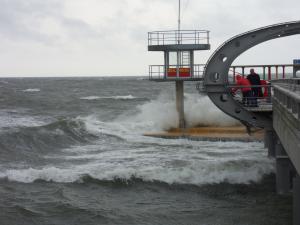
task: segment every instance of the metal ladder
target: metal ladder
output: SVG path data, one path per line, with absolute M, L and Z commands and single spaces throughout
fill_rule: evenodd
M 188 66 L 190 66 L 190 53 L 188 51 L 184 51 L 182 52 L 181 53 L 181 65 Z

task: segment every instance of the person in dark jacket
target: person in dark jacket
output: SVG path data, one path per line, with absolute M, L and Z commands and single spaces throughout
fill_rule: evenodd
M 253 106 L 257 106 L 257 98 L 260 97 L 261 97 L 262 93 L 261 87 L 256 87 L 260 85 L 261 85 L 260 78 L 260 76 L 256 73 L 255 73 L 254 69 L 250 69 L 250 73 L 247 77 L 248 81 L 249 79 L 250 84 L 254 86 L 254 87 L 251 88 L 252 92 L 252 100 Z

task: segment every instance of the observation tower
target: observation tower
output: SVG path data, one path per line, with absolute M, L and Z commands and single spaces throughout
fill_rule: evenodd
M 161 51 L 164 55 L 164 65 L 149 65 L 149 80 L 159 82 L 175 82 L 176 94 L 176 108 L 178 113 L 179 123 L 177 126 L 180 128 L 185 128 L 184 107 L 184 81 L 199 81 L 203 80 L 204 64 L 194 64 L 194 51 L 208 50 L 210 49 L 209 38 L 209 31 L 205 30 L 181 30 L 180 25 L 181 21 L 180 16 L 180 0 L 179 1 L 178 26 L 178 30 L 156 31 L 148 32 L 148 51 Z

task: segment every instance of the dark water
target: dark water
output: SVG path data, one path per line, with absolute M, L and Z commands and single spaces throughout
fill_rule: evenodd
M 173 84 L 165 83 L 154 83 L 136 78 L 42 78 L 11 79 L 1 78 L 0 87 L 0 224 L 128 224 L 189 224 L 212 225 L 291 225 L 292 196 L 277 196 L 274 189 L 274 162 L 266 156 L 266 151 L 261 143 L 219 142 L 205 142 L 186 140 L 170 140 L 158 139 L 142 136 L 144 132 L 168 128 L 176 123 L 176 116 L 172 99 L 174 94 Z M 189 124 L 229 124 L 234 122 L 216 110 L 206 97 L 199 96 L 193 84 L 186 85 L 186 116 Z

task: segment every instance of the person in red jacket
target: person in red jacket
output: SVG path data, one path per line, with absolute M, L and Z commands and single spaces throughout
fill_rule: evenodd
M 251 84 L 249 80 L 239 75 L 237 75 L 236 78 L 236 85 L 242 87 L 233 88 L 232 91 L 234 93 L 239 89 L 241 89 L 242 95 L 242 101 L 243 105 L 250 106 L 252 106 L 252 97 Z
M 263 91 L 262 92 L 262 96 L 260 96 L 265 98 L 268 97 L 269 93 L 268 92 L 268 87 L 269 83 L 265 80 L 260 80 L 260 85 L 262 85 Z

